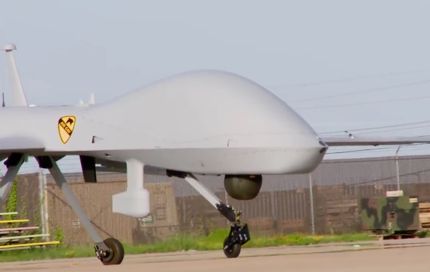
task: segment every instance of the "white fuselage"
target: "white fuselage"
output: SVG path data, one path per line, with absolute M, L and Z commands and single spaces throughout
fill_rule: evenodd
M 302 173 L 312 171 L 319 163 L 324 155 L 325 147 L 310 126 L 281 100 L 265 89 L 255 83 L 234 74 L 214 71 L 201 71 L 182 74 L 161 81 L 108 103 L 87 107 L 26 107 L 4 108 L 0 109 L 0 122 L 3 126 L 0 135 L 0 139 L 26 139 L 39 143 L 43 146 L 43 150 L 34 150 L 34 154 L 84 154 L 116 161 L 123 161 L 134 158 L 147 165 L 187 172 L 213 174 L 265 174 Z M 58 120 L 64 116 L 72 116 L 76 118 L 73 131 L 66 144 L 59 139 Z

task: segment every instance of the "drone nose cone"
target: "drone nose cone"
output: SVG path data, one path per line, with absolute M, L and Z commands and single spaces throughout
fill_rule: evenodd
M 318 143 L 319 143 L 321 147 L 320 152 L 321 154 L 325 154 L 328 149 L 328 146 L 322 139 L 318 138 Z
M 323 158 L 328 147 L 321 143 L 317 137 L 310 133 L 307 137 L 302 135 L 300 140 L 289 141 L 285 148 L 285 154 L 289 154 L 284 157 L 284 166 L 283 173 L 307 173 L 311 172 L 319 165 Z

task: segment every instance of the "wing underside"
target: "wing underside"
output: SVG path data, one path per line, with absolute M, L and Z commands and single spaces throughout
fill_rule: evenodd
M 397 145 L 420 144 L 430 144 L 430 137 L 426 136 L 427 137 L 385 137 L 387 138 L 382 137 L 378 138 L 378 137 L 373 138 L 371 137 L 323 137 L 319 138 L 329 147 L 338 146 L 368 146 L 391 145 Z
M 28 153 L 34 151 L 43 151 L 45 148 L 44 144 L 39 141 L 36 140 L 31 138 L 19 137 L 11 137 L 9 138 L 0 138 L 0 154 L 10 153 L 17 152 L 24 153 Z

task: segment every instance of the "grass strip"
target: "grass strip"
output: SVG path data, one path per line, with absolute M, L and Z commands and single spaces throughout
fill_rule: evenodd
M 124 245 L 126 254 L 156 253 L 195 250 L 221 250 L 223 242 L 228 233 L 228 230 L 216 230 L 205 236 L 200 235 L 182 234 L 173 236 L 164 241 L 149 244 L 131 245 Z M 306 245 L 339 242 L 353 242 L 373 240 L 377 238 L 366 233 L 353 233 L 351 234 L 326 235 L 291 234 L 285 235 L 258 236 L 258 235 L 253 236 L 249 242 L 243 247 L 261 247 L 291 245 Z M 4 251 L 0 252 L 0 262 L 22 261 L 65 258 L 86 257 L 95 256 L 94 251 L 91 245 L 85 246 L 69 246 L 61 245 L 59 246 L 53 246 L 45 248 L 34 248 L 22 250 L 8 251 Z

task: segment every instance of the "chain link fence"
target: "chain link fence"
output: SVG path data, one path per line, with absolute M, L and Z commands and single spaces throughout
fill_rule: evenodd
M 225 191 L 222 177 L 206 176 L 199 176 L 200 180 L 217 194 L 219 198 L 243 212 L 242 221 L 247 222 L 252 232 L 263 234 L 300 232 L 309 233 L 334 233 L 353 232 L 362 230 L 359 218 L 359 200 L 364 197 L 383 196 L 387 190 L 397 190 L 397 180 L 400 180 L 400 187 L 406 195 L 417 196 L 420 201 L 430 201 L 430 156 L 399 157 L 399 173 L 397 177 L 396 158 L 361 159 L 324 161 L 312 174 L 265 176 L 261 192 L 255 199 L 248 201 L 239 201 L 229 198 Z M 151 194 L 151 216 L 138 219 L 112 213 L 111 196 L 126 189 L 125 174 L 98 173 L 99 184 L 84 184 L 80 173 L 67 175 L 70 184 L 90 218 L 103 236 L 113 236 L 127 243 L 137 243 L 155 241 L 179 233 L 208 233 L 215 229 L 228 227 L 228 222 L 198 194 L 181 179 L 147 175 L 145 177 L 145 185 Z M 21 215 L 29 217 L 34 223 L 42 225 L 46 219 L 50 235 L 61 233 L 66 244 L 82 244 L 91 243 L 79 221 L 65 202 L 62 193 L 54 184 L 49 174 L 46 185 L 38 173 L 18 177 L 18 210 Z M 39 186 L 43 186 L 47 200 L 40 199 Z M 47 214 L 41 213 L 40 205 L 47 205 Z

